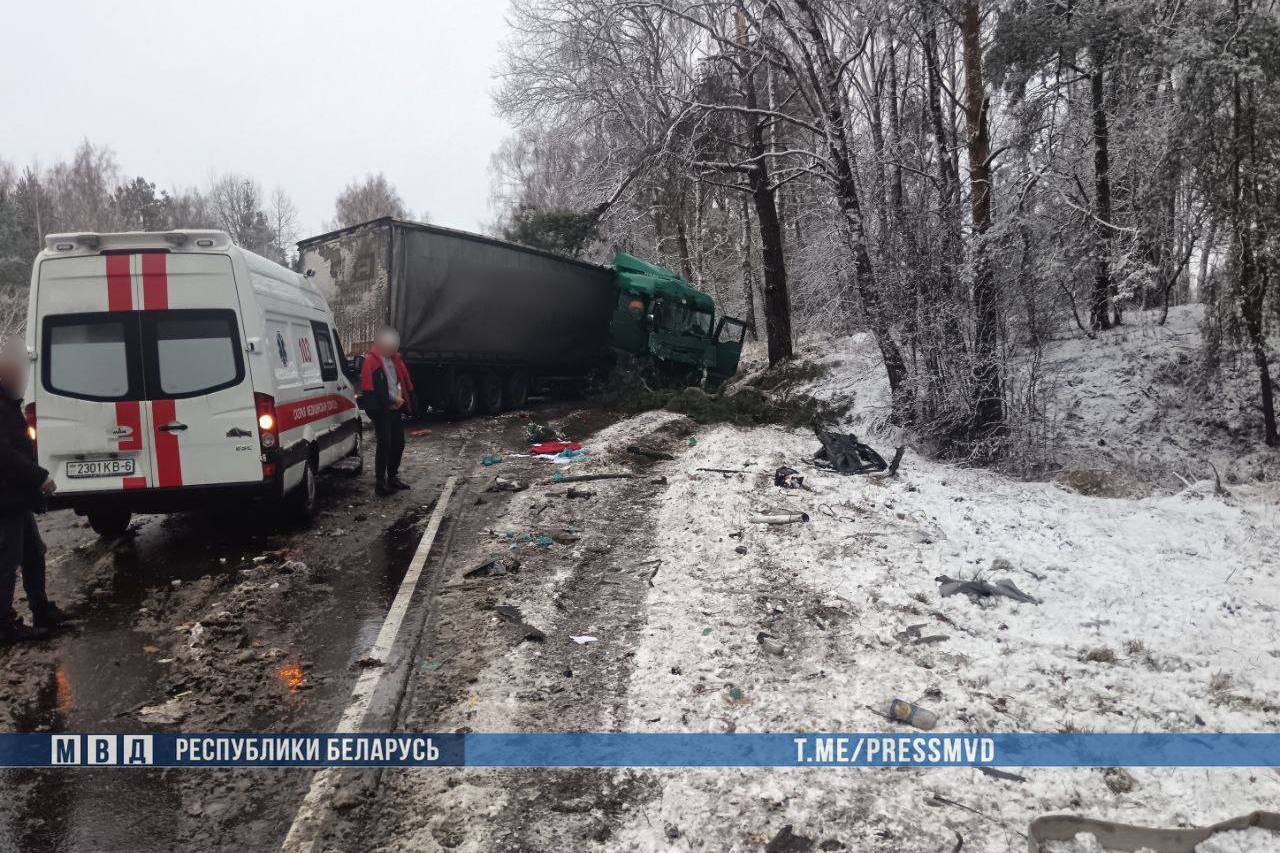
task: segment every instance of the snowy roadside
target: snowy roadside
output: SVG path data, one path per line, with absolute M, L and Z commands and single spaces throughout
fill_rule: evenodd
M 1280 485 L 1235 485 L 1224 499 L 1205 480 L 1175 495 L 1137 500 L 1086 497 L 1047 483 L 1027 483 L 905 456 L 900 478 L 886 483 L 818 471 L 800 463 L 817 447 L 811 436 L 781 430 L 721 428 L 700 432 L 698 445 L 664 468 L 671 481 L 659 515 L 655 555 L 664 561 L 646 603 L 647 617 L 628 694 L 631 731 L 881 731 L 893 726 L 868 709 L 898 695 L 938 712 L 942 731 L 1266 731 L 1280 723 L 1280 559 Z M 1067 812 L 1162 826 L 1214 822 L 1280 800 L 1280 774 L 1251 770 L 1130 770 L 1129 776 L 1097 770 L 1026 770 L 1027 783 L 994 780 L 970 769 L 858 771 L 812 770 L 660 771 L 664 793 L 611 839 L 609 849 L 756 849 L 789 823 L 803 836 L 868 850 L 950 850 L 960 832 L 967 850 L 1005 850 L 1025 844 L 1021 834 L 1038 815 Z M 974 604 L 963 595 L 940 598 L 936 575 L 1009 579 L 1043 603 Z M 807 511 L 812 521 L 783 527 L 752 524 L 749 515 L 764 506 Z M 772 485 L 772 470 L 783 463 L 802 469 L 813 492 L 782 490 Z M 912 627 L 947 639 L 919 644 L 896 636 Z M 764 630 L 786 647 L 781 657 L 767 653 L 756 640 Z M 923 809 L 935 794 L 982 812 L 986 818 L 953 806 Z M 753 470 L 749 477 L 698 472 L 699 467 Z

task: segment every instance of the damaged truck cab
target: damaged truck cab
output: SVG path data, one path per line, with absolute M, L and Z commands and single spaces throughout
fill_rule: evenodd
M 619 251 L 613 261 L 618 299 L 610 329 L 610 344 L 615 354 L 648 363 L 665 376 L 686 379 L 705 375 L 705 385 L 713 391 L 737 371 L 746 325 L 740 319 L 724 316 L 717 323 L 713 298 L 672 272 Z

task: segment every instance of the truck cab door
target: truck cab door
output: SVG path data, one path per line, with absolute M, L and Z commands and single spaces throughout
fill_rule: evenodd
M 729 317 L 722 317 L 717 325 L 713 348 L 713 364 L 708 365 L 707 385 L 709 390 L 714 390 L 736 373 L 741 355 L 746 328 L 746 323 L 740 319 Z
M 642 355 L 648 351 L 648 307 L 642 297 L 637 294 L 620 291 L 610 326 L 610 344 L 615 350 L 632 355 Z

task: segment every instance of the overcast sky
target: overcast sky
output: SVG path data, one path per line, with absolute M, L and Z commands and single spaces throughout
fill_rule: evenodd
M 141 175 L 163 187 L 207 184 L 212 174 L 235 170 L 255 177 L 267 189 L 284 186 L 299 208 L 302 234 L 313 234 L 332 216 L 333 200 L 346 182 L 370 172 L 384 172 L 416 215 L 426 211 L 437 224 L 473 230 L 489 219 L 487 160 L 507 130 L 493 111 L 490 98 L 500 42 L 505 36 L 505 0 L 224 0 L 212 3 L 80 0 L 0 0 L 0 28 L 6 35 L 0 55 L 0 157 L 23 165 L 37 158 L 44 165 L 69 156 L 82 137 L 112 147 L 126 176 Z

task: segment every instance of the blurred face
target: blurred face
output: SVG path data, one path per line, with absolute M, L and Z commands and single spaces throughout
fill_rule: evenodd
M 375 344 L 380 354 L 385 357 L 390 357 L 398 352 L 400 342 L 398 334 L 392 330 L 384 330 L 378 334 Z
M 13 397 L 22 397 L 25 393 L 27 366 L 25 355 L 21 350 L 15 347 L 7 347 L 0 351 L 0 385 Z

